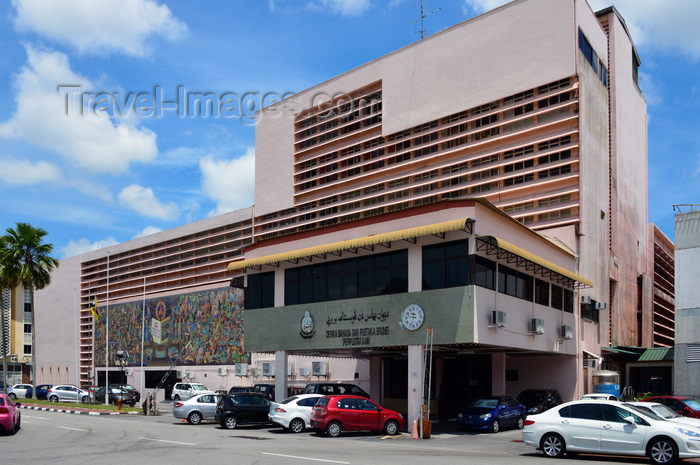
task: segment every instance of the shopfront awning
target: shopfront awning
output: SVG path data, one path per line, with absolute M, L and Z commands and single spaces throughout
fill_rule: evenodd
M 248 268 L 259 269 L 264 265 L 271 265 L 278 266 L 282 262 L 298 263 L 299 260 L 309 260 L 316 256 L 324 257 L 328 254 L 340 255 L 341 251 L 355 251 L 361 248 L 370 249 L 378 245 L 388 247 L 392 241 L 404 240 L 415 243 L 417 237 L 432 235 L 443 237 L 447 232 L 460 230 L 464 230 L 471 234 L 474 220 L 469 218 L 465 218 L 410 228 L 331 243 L 275 254 L 250 259 L 231 262 L 227 267 L 229 271 L 240 271 Z
M 641 355 L 637 361 L 643 362 L 644 361 L 648 362 L 653 361 L 674 361 L 674 348 L 647 348 Z
M 543 276 L 551 278 L 561 283 L 569 285 L 572 287 L 594 287 L 593 283 L 589 280 L 553 263 L 495 236 L 477 236 L 477 250 L 485 250 L 487 254 L 495 254 L 500 258 L 504 258 L 509 262 L 513 262 L 518 266 L 522 266 Z

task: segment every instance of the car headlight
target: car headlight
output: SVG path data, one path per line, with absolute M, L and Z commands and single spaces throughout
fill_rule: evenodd
M 457 418 L 463 418 L 463 413 L 458 413 Z
M 694 438 L 700 438 L 700 433 L 696 431 L 683 428 L 680 428 L 676 427 L 675 430 L 684 435 Z
M 492 415 L 489 413 L 485 414 L 484 414 L 479 417 L 481 419 L 486 420 L 490 418 L 491 418 Z

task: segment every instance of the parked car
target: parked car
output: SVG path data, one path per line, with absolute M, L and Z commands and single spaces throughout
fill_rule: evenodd
M 310 393 L 328 395 L 352 395 L 370 398 L 369 394 L 359 387 L 353 384 L 345 383 L 310 383 L 305 386 L 304 391 L 305 394 L 312 394 Z
M 96 390 L 97 390 L 102 386 L 96 385 L 84 385 L 79 388 L 87 392 L 91 401 L 95 400 L 94 394 L 95 395 Z
M 58 385 L 56 386 L 52 386 L 47 392 L 47 400 L 54 402 L 87 402 L 89 399 L 89 393 L 73 385 Z
M 678 395 L 676 396 L 656 396 L 647 398 L 642 400 L 644 402 L 654 402 L 661 403 L 666 405 L 675 411 L 680 415 L 695 418 L 700 418 L 700 399 L 690 396 L 684 396 Z
M 525 389 L 517 396 L 517 400 L 525 406 L 528 414 L 537 414 L 545 411 L 555 406 L 562 404 L 562 399 L 560 393 L 554 389 Z
M 134 392 L 118 387 L 112 387 L 110 384 L 107 403 L 114 405 L 117 405 L 120 400 L 123 405 L 133 406 L 132 407 L 136 405 L 138 401 Z M 103 386 L 96 390 L 93 397 L 96 402 L 105 403 L 105 387 Z
M 229 429 L 235 429 L 237 426 L 245 424 L 269 424 L 270 421 L 268 417 L 270 401 L 266 396 L 260 393 L 248 392 L 222 395 L 216 408 L 215 420 L 223 427 Z
M 240 392 L 250 392 L 251 388 L 250 387 L 242 386 L 233 386 L 235 387 L 231 387 L 228 391 L 223 393 L 224 394 L 229 393 L 227 394 L 232 394 Z
M 31 398 L 33 394 L 33 386 L 29 384 L 16 384 L 8 388 L 7 393 L 8 396 L 15 400 L 18 398 Z
M 457 418 L 457 422 L 460 427 L 464 429 L 472 429 L 487 430 L 495 433 L 504 427 L 516 427 L 522 430 L 527 413 L 525 406 L 512 397 L 506 396 L 494 397 L 480 398 L 473 401 L 458 414 Z
M 324 395 L 318 394 L 301 394 L 289 397 L 277 403 L 274 402 L 270 404 L 268 417 L 271 422 L 284 428 L 296 433 L 302 432 L 306 428 L 311 428 L 310 419 L 311 412 L 316 403 Z
M 189 424 L 197 425 L 204 421 L 210 421 L 215 419 L 217 405 L 221 396 L 214 394 L 200 394 L 186 400 L 178 401 L 174 403 L 172 411 L 174 418 L 179 419 L 186 419 Z
M 649 457 L 653 463 L 667 465 L 675 462 L 680 458 L 700 458 L 700 428 L 683 425 L 661 419 L 616 401 L 606 401 L 578 400 L 554 407 L 540 414 L 528 416 L 523 431 L 524 442 L 541 450 L 548 457 L 560 457 L 566 454 L 585 453 Z
M 43 384 L 41 385 L 37 385 L 35 388 L 35 394 L 37 399 L 43 400 L 47 400 L 47 393 L 49 389 L 54 386 L 51 384 Z
M 116 383 L 114 384 L 109 384 L 109 387 L 115 388 L 119 388 L 130 392 L 134 397 L 137 404 L 140 401 L 141 395 L 139 391 L 134 387 L 128 384 L 120 384 Z
M 0 393 L 0 427 L 6 432 L 13 435 L 21 428 L 21 414 L 19 408 L 22 404 L 19 402 L 15 402 L 8 395 Z
M 325 433 L 332 437 L 338 437 L 342 431 L 383 431 L 388 435 L 394 435 L 404 428 L 404 418 L 400 413 L 384 408 L 369 399 L 360 396 L 346 395 L 328 395 L 319 399 L 312 411 L 310 418 L 311 427 L 319 434 Z
M 650 402 L 626 402 L 625 405 L 629 405 L 638 409 L 640 409 L 666 420 L 697 427 L 700 427 L 700 419 L 680 415 L 665 404 Z
M 175 384 L 172 391 L 171 398 L 174 400 L 188 399 L 197 395 L 202 394 L 215 394 L 215 392 L 208 389 L 205 385 L 198 383 L 181 383 L 183 382 Z
M 591 394 L 586 394 L 582 396 L 581 396 L 580 400 L 604 400 L 619 401 L 618 397 L 612 394 L 600 393 L 589 393 Z
M 261 383 L 259 384 L 255 384 L 252 389 L 251 392 L 259 393 L 266 396 L 271 401 L 275 399 L 275 384 L 265 384 Z

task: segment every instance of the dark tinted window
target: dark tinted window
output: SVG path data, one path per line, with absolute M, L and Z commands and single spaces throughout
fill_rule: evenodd
M 375 404 L 365 399 L 357 399 L 357 404 L 359 409 L 364 410 L 376 411 L 378 408 Z
M 343 398 L 339 400 L 337 404 L 338 408 L 343 409 L 357 409 L 357 404 L 355 399 L 353 398 Z
M 601 416 L 599 404 L 591 402 L 570 405 L 559 410 L 559 414 L 563 417 L 583 419 L 594 420 L 601 420 Z
M 433 289 L 439 289 L 466 285 L 468 276 L 468 240 L 463 240 L 447 243 L 428 246 L 423 248 L 422 257 L 422 281 L 424 290 Z

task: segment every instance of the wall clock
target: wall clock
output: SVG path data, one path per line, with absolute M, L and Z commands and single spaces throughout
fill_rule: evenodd
M 422 326 L 424 319 L 424 311 L 419 305 L 415 304 L 411 304 L 406 307 L 402 312 L 402 323 L 405 328 L 409 330 L 416 330 Z

